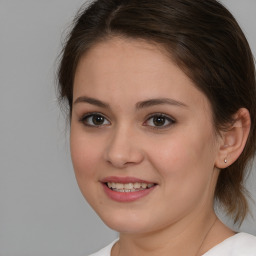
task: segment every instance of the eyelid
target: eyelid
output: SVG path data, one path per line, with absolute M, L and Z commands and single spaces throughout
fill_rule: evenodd
M 155 113 L 151 114 L 146 117 L 146 121 L 142 124 L 145 126 L 147 126 L 151 128 L 152 129 L 165 129 L 170 127 L 170 126 L 175 124 L 176 122 L 176 120 L 174 118 L 167 114 L 165 114 L 161 112 L 157 113 Z M 146 125 L 145 123 L 152 118 L 154 118 L 155 117 L 163 117 L 167 119 L 170 123 L 166 125 L 162 126 L 156 126 Z
M 172 117 L 170 115 L 160 112 L 156 112 L 158 113 L 153 113 L 148 115 L 145 122 L 143 122 L 143 126 L 147 126 L 152 129 L 158 129 L 156 130 L 164 129 L 168 128 L 176 123 L 176 120 Z M 85 114 L 84 113 L 80 119 L 79 117 L 79 122 L 88 127 L 97 128 L 99 128 L 107 126 L 111 124 L 111 123 L 108 117 L 106 117 L 103 113 L 99 112 L 89 112 Z M 86 123 L 85 120 L 95 115 L 98 115 L 103 117 L 108 123 L 108 124 L 95 125 Z M 153 117 L 162 117 L 166 119 L 169 123 L 166 125 L 161 126 L 153 125 L 148 125 L 147 123 L 151 118 L 155 118 Z
M 99 112 L 89 112 L 85 114 L 84 113 L 80 119 L 79 117 L 79 122 L 83 123 L 85 126 L 90 127 L 100 128 L 104 126 L 106 126 L 112 123 L 110 122 L 108 117 L 106 117 L 103 113 Z M 97 125 L 91 125 L 86 123 L 85 120 L 90 117 L 95 116 L 93 115 L 97 115 L 101 116 L 109 122 L 109 124 L 105 125 L 107 124 Z

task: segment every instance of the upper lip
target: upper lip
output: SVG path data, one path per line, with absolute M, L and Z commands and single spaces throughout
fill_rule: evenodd
M 124 177 L 112 176 L 108 176 L 110 177 L 106 177 L 101 180 L 102 183 L 112 182 L 117 183 L 142 183 L 151 184 L 155 184 L 155 182 L 148 181 L 144 180 L 134 177 Z

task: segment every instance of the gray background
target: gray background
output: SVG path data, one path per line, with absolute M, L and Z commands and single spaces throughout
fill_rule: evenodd
M 61 42 L 77 10 L 84 1 L 80 0 L 0 0 L 0 84 L 1 88 L 0 103 L 0 256 L 82 256 L 94 251 L 116 238 L 117 234 L 106 227 L 90 208 L 81 195 L 76 183 L 69 154 L 68 130 L 65 134 L 65 123 L 57 104 L 54 85 L 55 73 L 57 63 L 56 59 L 61 47 Z M 222 0 L 237 18 L 247 37 L 254 53 L 256 56 L 256 34 L 255 30 L 256 18 L 256 0 Z M 256 235 L 256 221 L 249 217 L 240 229 Z M 254 166 L 254 170 L 248 181 L 248 188 L 256 199 L 256 171 Z M 256 206 L 252 205 L 252 211 L 256 219 Z

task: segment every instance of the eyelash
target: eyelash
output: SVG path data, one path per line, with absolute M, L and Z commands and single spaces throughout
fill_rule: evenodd
M 152 129 L 163 129 L 167 128 L 172 125 L 176 123 L 176 120 L 165 114 L 161 113 L 155 113 L 151 115 L 150 115 L 143 124 L 143 126 L 147 126 L 151 128 Z M 101 128 L 101 127 L 110 125 L 111 123 L 102 113 L 96 112 L 92 112 L 94 113 L 89 113 L 83 116 L 79 121 L 81 122 L 86 126 L 94 128 Z M 158 125 L 160 126 L 154 125 L 148 125 L 147 123 L 152 119 L 153 123 L 154 122 L 153 118 L 161 118 L 164 122 L 164 125 Z M 98 117 L 103 119 L 103 124 L 99 124 L 100 125 L 94 124 L 92 124 L 93 120 L 90 120 L 91 124 L 89 124 L 88 120 L 94 117 Z M 107 120 L 108 124 L 104 124 Z M 168 122 L 167 126 L 165 123 Z
M 89 113 L 83 116 L 82 117 L 79 121 L 83 123 L 86 126 L 96 128 L 100 128 L 100 127 L 109 125 L 110 123 L 106 117 L 101 113 L 97 112 L 92 112 L 94 113 Z M 104 123 L 107 119 L 108 123 L 109 124 L 102 124 L 98 125 L 94 124 L 89 124 L 88 121 L 89 118 L 93 118 L 94 117 L 100 117 L 104 119 Z
M 168 115 L 161 113 L 155 113 L 151 115 L 147 118 L 147 119 L 143 124 L 144 126 L 148 126 L 152 129 L 165 129 L 176 123 L 176 120 Z M 162 126 L 160 126 L 154 125 L 156 126 L 150 125 L 146 125 L 147 122 L 150 122 L 148 121 L 155 118 L 162 118 L 164 119 L 164 123 L 168 122 L 167 126 L 166 124 Z

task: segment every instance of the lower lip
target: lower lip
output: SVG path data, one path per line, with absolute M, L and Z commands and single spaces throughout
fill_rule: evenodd
M 115 201 L 120 202 L 130 202 L 135 201 L 141 198 L 146 196 L 153 191 L 156 186 L 143 190 L 132 192 L 119 192 L 111 190 L 107 185 L 103 183 L 103 186 L 104 190 L 108 197 Z

